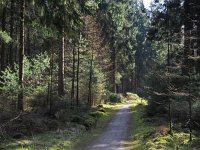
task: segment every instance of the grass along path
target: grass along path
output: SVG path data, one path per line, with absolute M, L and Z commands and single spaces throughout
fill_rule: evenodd
M 126 150 L 176 150 L 180 149 L 181 150 L 195 150 L 200 149 L 198 142 L 198 138 L 194 136 L 193 138 L 193 142 L 190 143 L 188 140 L 189 138 L 189 134 L 187 133 L 182 132 L 174 131 L 172 136 L 168 134 L 168 128 L 166 124 L 160 125 L 158 126 L 159 122 L 159 118 L 157 118 L 157 123 L 155 118 L 147 118 L 145 115 L 145 111 L 147 103 L 144 99 L 141 104 L 141 98 L 137 98 L 139 99 L 135 100 L 133 105 L 131 108 L 131 117 L 132 115 L 129 131 L 130 129 L 130 134 L 129 139 L 126 144 Z M 146 120 L 153 119 L 156 121 L 154 122 L 150 122 Z
M 97 125 L 96 127 L 91 129 L 92 130 L 86 131 L 85 128 L 81 125 L 70 123 L 66 124 L 66 126 L 61 129 L 58 129 L 54 131 L 49 131 L 39 134 L 33 135 L 30 137 L 24 137 L 20 139 L 12 139 L 11 138 L 9 142 L 1 143 L 0 145 L 0 149 L 5 150 L 68 150 L 77 149 L 78 147 L 82 149 L 84 147 L 94 139 L 100 135 L 112 118 L 115 113 L 121 106 L 121 104 L 118 104 L 114 105 L 104 105 L 104 109 L 105 109 L 107 113 L 102 117 L 98 120 Z

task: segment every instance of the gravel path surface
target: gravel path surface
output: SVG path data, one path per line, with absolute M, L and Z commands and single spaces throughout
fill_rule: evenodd
M 101 136 L 97 139 L 89 146 L 88 146 L 86 150 L 123 150 L 125 146 L 124 143 L 128 135 L 129 119 L 129 108 L 131 104 L 126 104 L 117 112 L 112 121 L 111 121 L 106 129 Z

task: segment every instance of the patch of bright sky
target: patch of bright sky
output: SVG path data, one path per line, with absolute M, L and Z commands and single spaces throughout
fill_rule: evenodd
M 146 9 L 150 9 L 150 6 L 153 0 L 143 0 L 143 3 Z M 164 2 L 164 0 L 159 0 L 159 2 L 163 4 Z
M 152 1 L 153 0 L 143 0 L 143 1 L 145 8 L 149 9 L 150 5 Z

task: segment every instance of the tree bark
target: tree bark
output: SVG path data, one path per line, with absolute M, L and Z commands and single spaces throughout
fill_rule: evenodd
M 77 79 L 77 89 L 76 102 L 77 108 L 79 105 L 79 74 L 80 60 L 80 34 L 79 37 L 79 41 L 77 55 L 77 77 L 76 75 Z
M 74 98 L 75 94 L 74 96 L 75 92 L 74 86 L 75 82 L 75 62 L 76 64 L 75 55 L 75 47 L 76 49 L 75 39 L 74 41 L 73 54 L 73 62 L 72 75 L 72 81 L 71 94 L 71 108 L 75 107 L 74 106 Z
M 11 67 L 12 69 L 14 67 L 13 54 L 13 40 L 14 34 L 13 36 L 14 30 L 14 13 L 15 9 L 14 11 L 15 1 L 13 0 L 11 0 L 10 15 L 11 15 L 10 18 L 10 36 L 12 39 L 12 41 L 9 46 L 9 64 Z
M 53 104 L 52 97 L 52 91 L 53 79 L 53 75 L 54 61 L 54 52 L 52 48 L 51 50 L 51 55 L 50 68 L 49 72 L 50 78 L 50 82 L 48 84 L 48 95 L 47 104 L 49 108 L 49 115 L 53 114 L 52 113 L 52 108 Z
M 116 81 L 115 83 L 116 77 L 116 52 L 114 48 L 113 47 L 113 51 L 111 53 L 111 57 L 112 69 L 112 73 L 111 78 L 112 84 L 111 82 L 112 89 L 111 89 L 113 93 L 116 93 Z
M 171 62 L 170 64 L 170 60 L 171 44 L 171 35 L 172 37 L 170 28 L 171 26 L 171 22 L 169 17 L 168 19 L 168 34 L 167 32 L 168 36 L 168 42 L 167 57 L 167 68 L 168 66 L 167 71 L 169 75 L 170 71 L 169 69 Z M 172 134 L 172 122 L 171 107 L 171 100 L 169 94 L 170 96 L 170 79 L 168 76 L 168 92 L 167 90 L 168 94 L 167 92 L 168 96 L 168 109 L 169 125 L 169 133 Z M 167 10 L 168 14 L 170 13 L 169 7 Z
M 1 71 L 3 71 L 4 70 L 6 66 L 5 57 L 6 56 L 5 53 L 5 44 L 6 43 L 2 42 L 1 47 Z M 6 16 L 7 10 L 6 6 L 4 6 L 2 14 L 2 31 L 6 31 Z
M 26 53 L 29 58 L 31 55 L 31 51 L 30 47 L 31 43 L 30 34 L 30 29 L 28 27 L 27 32 L 27 38 L 26 49 Z
M 18 95 L 18 110 L 20 111 L 24 111 L 23 102 L 24 104 L 23 100 L 24 96 L 23 88 L 24 90 L 24 80 L 23 82 L 24 74 L 24 34 L 25 36 L 24 29 L 24 24 L 25 20 L 24 22 L 25 6 L 25 0 L 21 0 L 20 3 L 20 36 L 19 53 L 19 79 L 20 91 Z
M 58 95 L 60 96 L 64 96 L 65 92 L 64 91 L 64 58 L 65 44 L 65 38 L 63 34 L 64 34 L 64 30 L 63 28 L 62 37 L 62 45 L 59 55 L 59 67 L 58 82 Z
M 88 104 L 91 108 L 92 104 L 92 83 L 93 69 L 93 56 L 94 58 L 93 54 L 94 56 L 93 52 L 94 53 L 92 48 L 92 54 L 90 62 L 90 69 L 89 78 L 88 91 Z
M 184 57 L 182 69 L 182 74 L 185 75 L 189 75 L 189 67 L 190 69 L 189 64 L 188 57 L 191 55 L 192 51 L 191 52 L 190 38 L 191 34 L 190 34 L 193 27 L 193 25 L 191 17 L 192 17 L 191 14 L 191 0 L 185 0 L 184 5 L 184 15 L 185 13 L 184 22 Z
M 192 141 L 192 105 L 191 92 L 190 87 L 189 88 L 189 135 L 190 133 L 189 141 Z M 191 78 L 189 74 L 189 85 L 190 86 L 191 85 L 190 81 L 191 83 Z

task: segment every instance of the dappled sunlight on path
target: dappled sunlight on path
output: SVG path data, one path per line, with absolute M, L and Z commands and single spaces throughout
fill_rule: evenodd
M 126 146 L 126 140 L 128 136 L 128 132 L 130 116 L 130 111 L 129 106 L 130 108 L 131 104 L 125 104 L 116 114 L 112 121 L 109 124 L 104 133 L 89 146 L 88 145 L 87 150 L 124 150 Z

